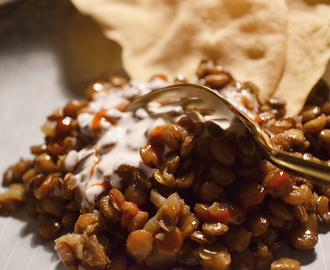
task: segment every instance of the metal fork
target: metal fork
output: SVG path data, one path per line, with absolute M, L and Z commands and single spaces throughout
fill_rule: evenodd
M 140 97 L 136 99 L 129 105 L 128 110 L 134 110 L 153 101 L 159 102 L 163 104 L 176 104 L 181 102 L 186 103 L 196 103 L 198 108 L 198 102 L 208 109 L 208 113 L 216 119 L 221 119 L 225 118 L 230 121 L 237 121 L 237 119 L 244 124 L 247 129 L 252 135 L 262 155 L 273 164 L 297 176 L 301 176 L 311 181 L 315 184 L 330 184 L 330 167 L 325 165 L 293 156 L 288 152 L 278 150 L 265 131 L 247 115 L 216 91 L 204 86 L 195 84 L 178 84 L 155 90 L 146 95 Z

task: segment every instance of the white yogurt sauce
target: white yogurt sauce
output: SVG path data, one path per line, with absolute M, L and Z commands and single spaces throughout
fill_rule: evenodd
M 149 104 L 148 109 L 153 112 L 150 115 L 145 109 L 141 108 L 134 112 L 129 111 L 125 112 L 119 111 L 116 107 L 123 102 L 126 102 L 133 97 L 146 94 L 153 89 L 164 87 L 169 83 L 157 78 L 147 83 L 138 83 L 133 81 L 127 86 L 122 89 L 114 89 L 108 92 L 101 92 L 96 94 L 94 100 L 90 102 L 87 112 L 83 113 L 78 116 L 78 123 L 83 134 L 91 138 L 94 145 L 90 145 L 86 147 L 78 152 L 73 150 L 68 153 L 65 159 L 65 167 L 67 171 L 74 173 L 79 188 L 82 194 L 82 206 L 93 205 L 99 194 L 103 192 L 106 188 L 105 182 L 108 182 L 112 188 L 121 189 L 121 180 L 116 171 L 120 165 L 130 165 L 138 168 L 144 171 L 147 175 L 152 176 L 153 169 L 144 165 L 140 156 L 140 148 L 147 144 L 150 132 L 156 127 L 164 124 L 170 120 L 165 119 L 160 116 L 154 117 L 157 112 L 163 114 L 170 111 L 184 114 L 182 106 L 160 107 L 156 104 Z M 242 93 L 238 93 L 232 86 L 223 90 L 221 93 L 233 103 L 246 112 L 247 108 L 241 103 L 240 96 Z M 97 124 L 98 129 L 96 133 L 94 124 L 97 117 L 99 117 Z M 252 97 L 250 93 L 246 92 L 244 94 L 252 101 Z M 101 113 L 101 118 L 97 115 Z
M 259 104 L 255 96 L 251 94 L 251 93 L 244 89 L 240 89 L 238 92 L 238 88 L 229 86 L 221 90 L 221 95 L 231 102 L 231 103 L 237 107 L 243 112 L 248 115 L 253 119 L 257 116 L 258 112 Z

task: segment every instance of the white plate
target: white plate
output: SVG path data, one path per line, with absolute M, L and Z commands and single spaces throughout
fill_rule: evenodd
M 39 128 L 43 123 L 47 115 L 51 114 L 54 109 L 67 103 L 70 99 L 82 97 L 84 87 L 90 82 L 102 77 L 110 71 L 122 73 L 119 46 L 103 37 L 95 24 L 71 9 L 66 7 L 64 11 L 40 14 L 32 21 L 19 25 L 11 31 L 0 37 L 0 147 L 1 151 L 0 160 L 0 172 L 4 172 L 9 165 L 16 162 L 21 157 L 29 157 L 29 146 L 43 143 L 43 136 Z M 29 219 L 25 213 L 20 212 L 12 216 L 6 217 L 0 216 L 0 269 L 5 270 L 65 270 L 53 249 L 54 243 L 39 240 L 36 233 L 37 221 Z M 330 248 L 330 233 L 326 234 L 329 229 L 321 227 L 320 240 L 315 250 L 298 252 L 293 251 L 288 248 L 281 249 L 281 255 L 298 259 L 303 264 L 302 269 L 329 269 L 330 257 L 326 255 Z M 330 69 L 327 75 L 330 81 Z

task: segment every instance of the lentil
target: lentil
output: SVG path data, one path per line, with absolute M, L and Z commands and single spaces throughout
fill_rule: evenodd
M 281 258 L 275 261 L 271 264 L 271 270 L 300 270 L 300 264 L 297 260 L 286 258 Z
M 49 240 L 55 237 L 58 233 L 61 228 L 61 222 L 59 219 L 53 218 L 48 218 L 41 223 L 38 228 L 38 236 L 43 240 Z
M 330 222 L 329 202 L 329 198 L 326 197 L 326 196 L 321 195 L 317 200 L 316 203 L 316 208 L 318 213 L 322 219 L 326 224 L 329 224 Z
M 219 222 L 217 223 L 203 223 L 202 226 L 202 230 L 208 234 L 211 235 L 221 235 L 228 231 L 229 227 L 226 225 Z
M 306 192 L 305 190 L 297 186 L 292 186 L 288 193 L 284 194 L 286 195 L 281 196 L 281 199 L 286 203 L 292 205 L 296 205 L 305 202 L 307 197 Z
M 51 156 L 45 153 L 44 153 L 40 155 L 36 158 L 36 168 L 41 172 L 47 174 L 51 173 L 55 171 L 56 167 L 55 163 L 53 162 Z
M 97 267 L 104 268 L 109 264 L 109 260 L 105 253 L 103 246 L 99 244 L 96 235 L 91 235 L 86 241 L 83 245 L 83 262 L 86 262 L 89 266 L 93 267 Z
M 199 255 L 201 258 L 201 264 L 205 267 L 209 269 L 220 270 L 225 270 L 230 265 L 231 261 L 231 257 L 227 249 L 223 246 L 219 244 L 220 245 L 214 246 L 206 246 L 202 247 L 202 245 L 199 249 Z
M 200 219 L 196 214 L 192 213 L 188 213 L 187 215 L 182 216 L 179 220 L 177 225 L 181 232 L 184 239 L 188 237 L 190 235 L 195 231 L 196 231 L 200 223 Z
M 301 113 L 301 115 L 303 119 L 304 122 L 306 122 L 315 118 L 321 113 L 321 108 L 318 106 L 312 105 L 308 105 L 304 107 Z
M 290 241 L 293 246 L 298 249 L 304 250 L 311 249 L 316 245 L 318 241 L 318 237 L 316 232 L 307 226 L 301 225 L 293 230 L 290 235 Z
M 158 252 L 167 256 L 174 256 L 178 254 L 182 247 L 183 243 L 183 236 L 180 230 L 176 227 L 172 230 L 172 231 L 168 232 L 164 230 L 159 232 L 155 235 L 155 245 Z
M 131 232 L 128 237 L 126 242 L 126 246 L 127 250 L 133 257 L 145 260 L 151 252 L 153 247 L 154 239 L 152 235 L 148 232 L 143 230 L 136 230 L 132 232 Z
M 234 163 L 236 155 L 236 151 L 234 147 L 230 142 L 230 141 L 222 137 L 220 138 L 216 138 L 212 141 L 211 145 L 211 149 L 212 153 L 219 162 L 227 166 L 231 166 Z
M 178 149 L 181 145 L 182 139 L 182 135 L 180 130 L 175 124 L 171 123 L 166 123 L 162 129 L 162 139 L 163 139 L 165 144 L 172 149 Z
M 230 82 L 231 78 L 226 74 L 224 73 L 220 74 L 209 74 L 204 77 L 205 82 L 209 87 L 218 89 L 223 87 Z
M 325 126 L 326 124 L 326 116 L 323 114 L 319 116 L 318 117 L 307 122 L 303 125 L 305 131 L 308 132 L 313 133 L 321 131 Z
M 265 215 L 260 213 L 254 212 L 256 213 L 252 213 L 247 217 L 246 224 L 246 228 L 252 233 L 252 237 L 257 237 L 262 235 L 268 230 L 269 226 L 269 221 Z

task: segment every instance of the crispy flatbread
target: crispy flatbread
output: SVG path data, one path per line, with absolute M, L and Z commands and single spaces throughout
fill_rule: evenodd
M 171 78 L 181 74 L 189 78 L 193 76 L 201 60 L 207 58 L 217 61 L 228 69 L 240 81 L 252 81 L 262 89 L 259 97 L 261 101 L 267 100 L 271 95 L 278 84 L 284 68 L 286 47 L 287 7 L 284 0 L 274 0 L 270 1 L 258 0 L 230 0 L 206 1 L 184 0 L 178 1 L 156 0 L 137 0 L 133 1 L 117 0 L 71 0 L 82 13 L 90 15 L 103 25 L 106 36 L 117 41 L 123 48 L 122 62 L 125 69 L 132 79 L 147 80 L 156 73 L 162 73 Z
M 310 91 L 324 73 L 330 56 L 330 0 L 220 0 L 216 1 L 174 0 L 71 0 L 81 12 L 91 16 L 102 24 L 106 36 L 118 42 L 123 48 L 122 62 L 125 69 L 132 79 L 147 80 L 156 73 L 162 73 L 173 79 L 179 73 L 191 79 L 201 60 L 205 58 L 217 61 L 225 67 L 240 81 L 252 81 L 260 88 L 259 101 L 264 102 L 273 96 L 287 100 L 287 116 L 294 116 L 300 112 Z
M 322 76 L 325 72 L 330 56 L 330 1 L 304 0 L 287 0 L 289 11 L 288 35 L 286 59 L 284 72 L 280 82 L 274 94 L 275 97 L 283 97 L 287 102 L 287 116 L 295 116 L 300 112 L 312 88 Z

